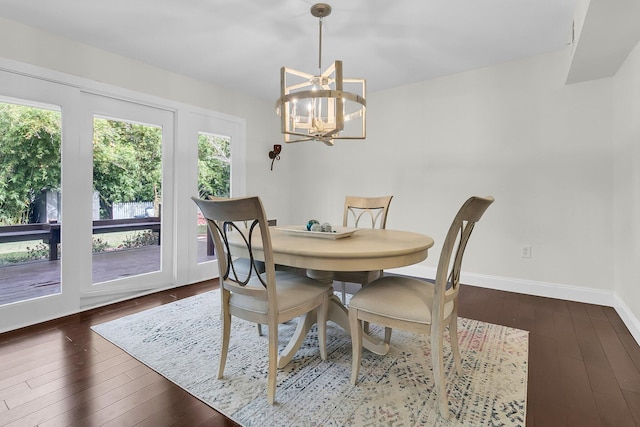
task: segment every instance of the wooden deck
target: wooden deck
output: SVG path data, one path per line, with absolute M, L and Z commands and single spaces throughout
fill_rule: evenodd
M 39 261 L 19 263 L 7 266 L 0 267 L 0 305 L 6 304 L 19 301 L 56 294 L 60 292 L 60 261 L 50 261 Z
M 0 305 L 56 294 L 60 292 L 60 260 L 53 261 L 43 260 L 21 263 L 0 267 Z M 92 284 L 160 270 L 160 254 L 161 246 L 153 245 L 140 248 L 98 253 L 93 255 Z M 206 248 L 206 241 L 202 241 L 201 245 Z M 200 262 L 207 260 L 202 256 Z M 207 253 L 201 249 L 200 254 Z

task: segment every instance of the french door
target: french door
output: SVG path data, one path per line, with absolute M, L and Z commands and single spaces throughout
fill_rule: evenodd
M 87 279 L 83 288 L 83 299 L 94 302 L 102 298 L 165 287 L 173 282 L 173 180 L 174 112 L 169 110 L 85 92 L 82 95 L 85 108 L 82 131 L 83 153 L 91 179 L 85 181 L 82 190 L 83 198 L 81 235 L 92 235 L 83 246 L 82 258 L 86 260 L 83 274 Z
M 64 214 L 66 195 L 63 186 L 74 179 L 65 171 L 65 163 L 72 164 L 77 161 L 77 128 L 72 119 L 78 92 L 62 84 L 47 82 L 20 74 L 1 70 L 0 75 L 0 102 L 23 111 L 15 116 L 12 126 L 39 129 L 32 138 L 22 132 L 24 150 L 14 150 L 14 157 L 21 155 L 43 157 L 41 164 L 36 168 L 33 162 L 11 162 L 4 158 L 2 168 L 15 168 L 10 172 L 16 180 L 30 188 L 28 196 L 22 199 L 30 204 L 28 218 L 16 219 L 5 218 L 5 225 L 23 223 L 32 228 L 39 227 L 49 234 L 40 236 L 38 241 L 27 242 L 30 260 L 2 267 L 0 289 L 3 294 L 3 302 L 0 306 L 0 326 L 3 330 L 8 325 L 15 327 L 34 323 L 34 319 L 41 321 L 71 312 L 76 308 L 79 295 L 79 286 L 66 282 L 65 278 L 72 277 L 70 269 L 65 271 L 64 263 L 71 265 L 71 259 L 65 259 L 68 254 L 62 255 L 58 249 L 67 250 L 67 241 L 59 239 L 61 227 L 58 221 Z M 24 254 L 20 241 L 7 243 L 15 244 L 14 253 Z M 15 190 L 3 186 L 4 195 L 16 194 Z M 21 293 L 17 299 L 9 295 L 17 289 Z M 36 252 L 43 252 L 43 256 L 33 257 Z M 34 174 L 39 174 L 38 178 L 34 180 Z M 9 144 L 9 139 L 2 142 Z
M 43 216 L 58 240 L 57 253 L 49 252 L 46 262 L 58 265 L 55 276 L 59 286 L 54 292 L 0 304 L 0 333 L 146 293 L 213 278 L 218 275 L 215 255 L 202 250 L 203 235 L 196 205 L 189 199 L 193 196 L 241 196 L 246 194 L 246 174 L 245 123 L 243 119 L 92 82 L 57 74 L 50 76 L 46 70 L 0 68 L 0 101 L 27 105 L 56 112 L 59 123 L 58 163 L 60 187 L 55 195 L 56 217 Z

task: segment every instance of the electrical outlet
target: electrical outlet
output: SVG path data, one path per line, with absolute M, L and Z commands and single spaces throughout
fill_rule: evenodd
M 522 245 L 521 248 L 521 257 L 524 258 L 531 258 L 531 246 L 529 245 Z

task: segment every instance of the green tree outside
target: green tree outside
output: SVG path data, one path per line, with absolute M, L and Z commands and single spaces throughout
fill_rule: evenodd
M 61 182 L 60 159 L 61 135 L 61 112 L 0 102 L 0 225 L 27 224 L 36 197 L 43 191 L 60 191 Z M 159 201 L 161 197 L 162 171 L 162 128 L 116 120 L 96 118 L 94 122 L 93 159 L 93 176 L 94 188 L 100 195 L 101 218 L 110 218 L 113 204 L 122 202 Z M 198 190 L 201 197 L 213 196 L 230 197 L 230 142 L 228 138 L 200 133 L 198 141 Z
M 160 200 L 161 192 L 162 164 L 161 160 L 162 150 L 162 129 L 154 126 L 138 124 L 116 120 L 103 119 L 95 118 L 94 123 L 94 136 L 93 147 L 94 159 L 93 168 L 94 190 L 100 194 L 100 215 L 102 219 L 111 218 L 113 203 L 120 203 L 142 201 L 154 201 L 154 205 Z
M 35 198 L 43 190 L 59 191 L 61 181 L 60 162 L 61 112 L 6 103 L 0 103 L 0 225 L 6 225 L 27 223 Z
M 223 197 L 230 197 L 230 180 L 231 174 L 230 143 L 230 139 L 216 135 L 200 133 L 198 140 L 198 192 L 200 198 L 207 198 L 208 196 Z

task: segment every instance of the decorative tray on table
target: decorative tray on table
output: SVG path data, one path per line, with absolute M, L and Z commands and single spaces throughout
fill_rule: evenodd
M 339 227 L 332 231 L 327 232 L 317 231 L 308 231 L 304 225 L 299 227 L 275 227 L 278 229 L 287 234 L 299 236 L 304 237 L 308 237 L 328 239 L 334 239 L 332 240 L 340 239 L 352 236 L 357 230 L 356 228 Z

